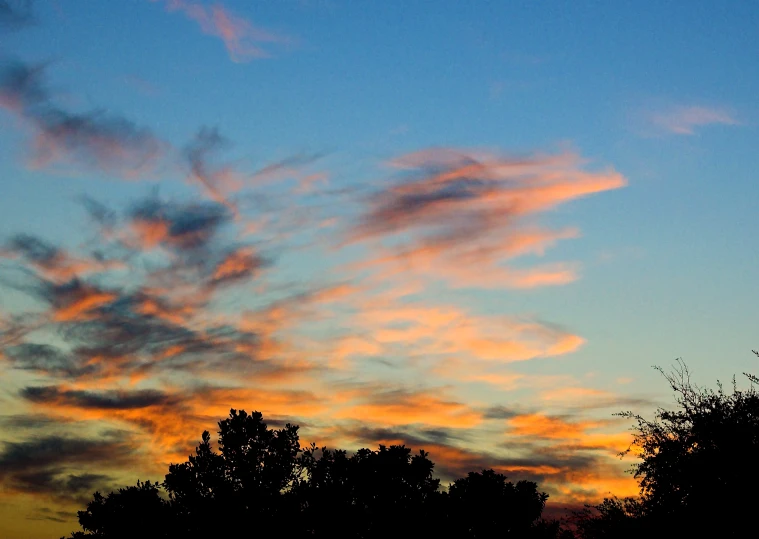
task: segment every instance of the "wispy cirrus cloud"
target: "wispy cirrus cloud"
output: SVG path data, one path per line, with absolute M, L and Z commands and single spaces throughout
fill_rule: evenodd
M 672 134 L 683 135 L 694 135 L 698 129 L 712 125 L 736 125 L 740 123 L 732 112 L 726 109 L 701 106 L 679 106 L 668 110 L 652 113 L 649 121 L 657 128 Z
M 84 257 L 76 256 L 37 237 L 22 233 L 11 237 L 4 247 L 0 247 L 0 259 L 4 258 L 9 259 L 23 258 L 29 266 L 49 280 L 57 282 L 65 282 L 79 275 L 102 272 L 106 270 L 123 266 L 119 261 L 109 260 L 97 252 L 93 255 Z
M 504 363 L 565 354 L 574 351 L 584 344 L 584 339 L 567 331 L 531 320 L 522 320 L 501 316 L 489 316 L 475 315 L 453 306 L 438 306 L 402 303 L 378 300 L 374 303 L 362 304 L 359 311 L 353 315 L 353 332 L 339 341 L 336 353 L 341 357 L 381 356 L 388 357 L 410 355 L 438 360 L 460 356 Z M 406 349 L 406 354 L 401 354 L 401 349 Z
M 211 301 L 230 287 L 255 281 L 266 264 L 264 257 L 251 245 L 232 243 L 224 239 L 223 228 L 232 224 L 231 215 L 223 205 L 213 202 L 177 203 L 148 197 L 131 205 L 119 215 L 90 201 L 88 205 L 103 244 L 93 247 L 94 252 L 108 251 L 110 258 L 76 257 L 37 238 L 22 235 L 11 238 L 4 253 L 27 272 L 19 287 L 45 306 L 45 311 L 29 322 L 7 323 L 5 355 L 16 368 L 57 375 L 105 380 L 146 376 L 155 370 L 192 371 L 210 369 L 213 362 L 221 372 L 238 368 L 245 359 L 255 362 L 258 337 L 256 333 L 231 325 L 208 310 Z M 25 325 L 41 331 L 60 331 L 66 346 L 25 341 Z M 261 375 L 274 366 L 264 361 L 255 368 Z
M 237 217 L 239 210 L 238 205 L 232 198 L 235 193 L 269 182 L 295 180 L 304 193 L 312 188 L 312 184 L 327 181 L 325 172 L 305 169 L 320 158 L 322 154 L 299 153 L 246 172 L 239 169 L 237 164 L 218 161 L 219 154 L 233 145 L 217 128 L 202 126 L 185 145 L 177 147 L 160 137 L 147 127 L 138 124 L 121 115 L 102 109 L 75 112 L 59 104 L 47 81 L 48 64 L 31 64 L 0 56 L 0 107 L 17 117 L 30 133 L 27 164 L 30 168 L 69 172 L 81 171 L 129 180 L 156 179 L 159 172 L 172 178 L 183 175 L 189 183 L 199 186 L 204 197 L 224 205 Z
M 213 167 L 210 160 L 220 150 L 229 146 L 229 141 L 220 134 L 218 129 L 202 127 L 195 135 L 191 141 L 184 149 L 184 156 L 188 163 L 190 170 L 190 180 L 199 182 L 204 189 L 208 197 L 219 203 L 224 205 L 235 214 L 237 214 L 237 206 L 228 200 L 227 193 L 240 189 L 244 182 L 243 178 L 230 166 Z
M 335 417 L 356 420 L 366 424 L 382 426 L 407 425 L 423 425 L 435 427 L 465 428 L 477 426 L 483 420 L 480 413 L 463 403 L 446 399 L 441 396 L 435 396 L 428 391 L 411 391 L 403 389 L 375 390 L 366 393 L 365 388 L 359 391 L 364 395 L 357 394 L 349 405 L 335 413 Z
M 0 68 L 0 103 L 30 134 L 30 165 L 39 168 L 69 167 L 107 177 L 154 178 L 159 171 L 199 189 L 190 196 L 159 197 L 158 192 L 115 207 L 85 197 L 82 201 L 90 217 L 86 241 L 65 247 L 25 232 L 0 238 L 0 263 L 18 270 L 12 285 L 30 300 L 0 313 L 0 370 L 16 386 L 7 393 L 13 408 L 0 424 L 14 433 L 0 452 L 0 486 L 12 495 L 24 493 L 60 502 L 68 492 L 81 497 L 111 485 L 115 476 L 133 483 L 135 470 L 165 471 L 166 463 L 185 459 L 204 429 L 209 429 L 232 408 L 262 411 L 271 424 L 300 423 L 304 441 L 352 449 L 379 443 L 405 443 L 430 451 L 441 476 L 450 480 L 477 468 L 492 467 L 514 478 L 535 479 L 565 501 L 596 501 L 605 486 L 626 484 L 613 455 L 622 448 L 612 426 L 583 415 L 614 400 L 615 395 L 591 393 L 565 380 L 567 392 L 539 393 L 534 375 L 513 372 L 519 362 L 546 361 L 578 351 L 586 341 L 574 331 L 527 314 L 484 311 L 478 303 L 437 296 L 435 288 L 529 289 L 567 284 L 580 277 L 580 262 L 539 260 L 562 241 L 581 238 L 581 230 L 570 224 L 553 228 L 543 222 L 549 212 L 573 201 L 623 187 L 627 180 L 613 169 L 593 170 L 577 152 L 535 153 L 519 157 L 506 152 L 431 147 L 390 159 L 387 180 L 363 186 L 329 182 L 334 171 L 313 170 L 322 153 L 305 151 L 248 165 L 223 157 L 232 144 L 214 127 L 201 127 L 185 144 L 167 142 L 148 127 L 106 110 L 75 110 L 49 88 L 47 65 L 4 60 Z M 222 6 L 187 0 L 154 0 L 197 23 L 203 33 L 221 39 L 234 62 L 263 58 L 289 38 L 261 29 Z M 24 4 L 0 0 L 0 25 L 25 26 L 28 11 L 4 8 Z M 512 407 L 506 401 L 527 388 L 534 402 Z M 564 416 L 551 407 L 579 398 L 585 402 Z
M 169 147 L 149 130 L 119 115 L 100 110 L 81 112 L 70 111 L 56 104 L 45 82 L 46 65 L 31 65 L 18 61 L 3 59 L 0 65 L 0 106 L 17 115 L 31 128 L 33 135 L 29 164 L 34 168 L 46 168 L 56 165 L 67 167 L 83 167 L 89 170 L 131 178 L 138 178 L 153 171 Z
M 518 476 L 545 479 L 548 485 L 563 485 L 564 478 L 589 466 L 562 453 L 551 462 L 499 451 L 495 456 L 467 449 L 466 439 L 492 435 L 493 414 L 458 391 L 469 384 L 484 384 L 508 392 L 524 383 L 520 376 L 511 376 L 495 367 L 575 352 L 585 341 L 578 334 L 527 316 L 483 315 L 474 310 L 417 296 L 425 291 L 424 281 L 406 273 L 375 272 L 366 276 L 348 270 L 331 276 L 330 283 L 318 279 L 290 287 L 267 279 L 277 276 L 278 261 L 261 250 L 255 238 L 266 233 L 258 230 L 241 243 L 239 231 L 248 224 L 206 189 L 200 201 L 162 198 L 154 194 L 117 209 L 84 198 L 96 239 L 74 253 L 28 234 L 12 236 L 4 243 L 3 255 L 27 272 L 24 287 L 40 303 L 44 311 L 29 321 L 9 318 L 4 336 L 2 366 L 37 378 L 24 384 L 17 401 L 30 411 L 51 409 L 73 424 L 90 420 L 127 428 L 138 436 L 142 458 L 154 464 L 183 458 L 197 440 L 198 433 L 226 414 L 230 407 L 259 409 L 276 421 L 291 419 L 308 425 L 303 434 L 318 442 L 351 440 L 346 434 L 357 423 L 373 429 L 425 432 L 425 449 L 435 449 L 442 471 L 450 475 L 476 463 L 491 463 Z M 411 230 L 411 242 L 424 246 L 446 235 L 441 254 L 469 248 L 458 227 L 475 232 L 471 244 L 494 242 L 500 233 L 511 239 L 507 252 L 514 255 L 544 251 L 559 239 L 575 237 L 576 231 L 547 232 L 533 224 L 521 224 L 521 216 L 537 215 L 564 201 L 620 185 L 625 181 L 614 174 L 598 178 L 581 171 L 564 183 L 564 169 L 531 175 L 536 164 L 522 163 L 520 172 L 504 177 L 486 168 L 484 173 L 449 171 L 448 162 L 427 187 L 409 180 L 410 190 L 437 189 L 440 182 L 444 195 L 404 199 L 411 207 L 411 221 L 393 212 L 392 203 L 384 205 L 392 224 L 382 224 L 377 211 L 384 197 L 398 196 L 386 188 L 357 208 L 342 237 L 366 246 Z M 463 198 L 453 195 L 452 207 L 434 207 L 460 179 L 483 175 Z M 204 149 L 186 162 L 215 183 L 217 169 Z M 510 199 L 515 218 L 497 225 L 498 205 L 490 206 L 489 196 Z M 243 310 L 227 309 L 222 301 L 248 289 Z M 371 361 L 388 367 L 380 382 L 375 373 L 363 369 Z M 329 320 L 330 334 L 316 340 L 312 331 Z M 409 388 L 403 379 L 418 374 L 425 383 Z M 568 443 L 563 439 L 543 437 L 547 446 Z M 446 437 L 431 438 L 430 431 L 446 429 Z M 513 200 L 498 191 L 513 187 Z M 459 198 L 470 200 L 474 206 L 466 208 Z
M 61 415 L 79 420 L 117 422 L 147 435 L 151 445 L 143 448 L 158 463 L 165 464 L 171 459 L 185 458 L 187 453 L 196 443 L 200 433 L 228 413 L 229 409 L 238 406 L 240 402 L 255 402 L 257 410 L 262 411 L 269 418 L 309 418 L 329 410 L 330 400 L 316 397 L 313 392 L 302 390 L 232 385 L 218 386 L 200 385 L 185 387 L 164 385 L 161 389 L 103 389 L 93 386 L 86 389 L 77 389 L 71 386 L 54 385 L 50 386 L 30 386 L 22 389 L 19 397 L 40 408 L 55 406 Z
M 572 200 L 625 186 L 626 178 L 611 169 L 593 173 L 582 169 L 583 161 L 577 154 L 540 155 L 518 158 L 486 152 L 434 148 L 401 156 L 390 163 L 404 172 L 399 179 L 368 197 L 366 209 L 347 233 L 346 244 L 370 243 L 373 255 L 357 265 L 357 269 L 373 269 L 381 274 L 411 274 L 445 281 L 449 286 L 498 288 L 503 287 L 521 288 L 565 284 L 578 278 L 576 264 L 558 263 L 540 265 L 525 269 L 509 267 L 508 260 L 527 255 L 541 255 L 559 240 L 578 237 L 578 229 L 546 230 L 535 223 L 538 216 Z
M 9 237 L 0 251 L 4 259 L 24 270 L 23 289 L 43 307 L 41 314 L 4 319 L 0 332 L 3 367 L 35 380 L 22 386 L 17 403 L 27 411 L 55 409 L 66 422 L 94 421 L 129 429 L 140 441 L 131 451 L 154 464 L 183 458 L 203 431 L 234 407 L 258 408 L 275 421 L 287 419 L 308 423 L 304 431 L 313 441 L 350 441 L 349 432 L 359 423 L 391 439 L 391 428 L 435 451 L 442 473 L 452 475 L 481 463 L 521 477 L 539 478 L 558 489 L 572 475 L 576 479 L 604 462 L 598 455 L 576 457 L 558 451 L 549 458 L 521 456 L 522 446 L 492 453 L 469 450 L 466 441 L 492 431 L 493 408 L 464 399 L 458 390 L 474 383 L 509 392 L 524 383 L 522 376 L 498 370 L 501 365 L 574 353 L 585 339 L 558 326 L 522 316 L 484 315 L 471 309 L 424 298 L 425 289 L 435 280 L 458 287 L 527 288 L 568 283 L 577 278 L 577 265 L 563 262 L 516 268 L 509 263 L 518 257 L 541 256 L 560 241 L 580 237 L 578 228 L 547 229 L 538 222 L 541 215 L 568 201 L 624 186 L 626 180 L 615 171 L 589 172 L 578 155 L 569 153 L 518 158 L 496 153 L 434 148 L 401 156 L 390 163 L 397 174 L 357 204 L 353 190 L 314 192 L 312 182 L 323 182 L 325 176 L 301 172 L 321 155 L 301 153 L 245 174 L 216 158 L 230 143 L 214 129 L 204 128 L 174 157 L 203 197 L 180 201 L 148 195 L 118 211 L 85 197 L 95 239 L 74 252 L 25 233 Z M 124 158 L 129 152 L 107 151 L 111 144 L 140 149 L 132 130 L 81 129 L 93 137 L 68 132 L 58 140 L 45 115 L 58 110 L 44 82 L 44 68 L 17 64 L 0 83 L 2 103 L 41 135 L 54 141 L 57 160 L 109 171 L 140 170 L 139 159 Z M 266 237 L 280 253 L 284 248 L 284 225 L 263 219 L 252 228 L 245 197 L 231 194 L 293 180 L 296 189 L 280 189 L 290 206 L 270 205 L 278 220 L 293 212 L 289 228 L 302 234 L 308 224 L 328 220 L 337 201 L 349 204 L 320 247 L 363 247 L 364 253 L 337 267 L 327 280 L 314 279 L 292 286 L 277 281 L 279 265 L 257 240 Z M 68 477 L 82 475 L 74 465 L 43 471 L 37 481 L 49 492 L 70 487 Z M 541 455 L 574 441 L 540 431 Z M 242 310 L 225 308 L 224 301 L 252 287 Z M 381 381 L 363 368 L 369 361 L 388 369 Z M 301 196 L 318 196 L 323 208 L 299 206 Z M 409 388 L 403 378 L 419 374 L 426 384 Z M 331 330 L 319 340 L 312 334 L 328 320 Z M 257 192 L 254 207 L 273 202 Z M 513 425 L 513 435 L 520 438 L 527 427 Z M 601 451 L 599 442 L 581 451 Z
M 187 0 L 151 0 L 155 2 L 163 2 L 168 12 L 180 12 L 198 24 L 203 33 L 222 39 L 231 59 L 235 62 L 245 62 L 255 58 L 267 58 L 272 56 L 263 44 L 287 44 L 292 40 L 284 35 L 278 34 L 255 25 L 250 21 L 234 13 L 220 4 L 216 4 L 209 6 L 197 1 Z

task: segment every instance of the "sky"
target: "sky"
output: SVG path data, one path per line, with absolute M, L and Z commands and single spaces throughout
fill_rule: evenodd
M 630 422 L 612 414 L 627 409 L 646 414 L 673 403 L 666 381 L 651 366 L 669 368 L 681 357 L 699 384 L 711 385 L 757 369 L 756 313 L 759 108 L 759 7 L 750 2 L 509 2 L 289 0 L 135 0 L 112 2 L 0 0 L 0 471 L 0 536 L 20 538 L 57 537 L 76 528 L 76 515 L 95 491 L 163 478 L 169 463 L 185 460 L 201 437 L 232 409 L 260 410 L 271 427 L 298 423 L 302 442 L 348 449 L 398 443 L 428 450 L 444 483 L 485 466 L 539 484 L 558 508 L 637 492 L 629 467 Z

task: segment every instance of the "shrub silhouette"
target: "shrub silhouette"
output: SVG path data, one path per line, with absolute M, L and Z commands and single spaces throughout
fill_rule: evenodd
M 659 369 L 675 393 L 676 405 L 674 410 L 658 409 L 652 421 L 630 411 L 619 415 L 635 420 L 634 442 L 629 450 L 638 452 L 640 460 L 632 469 L 641 489 L 640 498 L 610 499 L 578 515 L 578 532 L 586 539 L 605 537 L 639 537 L 646 532 L 659 536 L 726 537 L 745 537 L 747 530 L 755 529 L 753 511 L 758 501 L 759 470 L 754 465 L 754 459 L 759 453 L 759 396 L 753 384 L 759 381 L 753 375 L 746 375 L 752 383 L 748 390 L 739 390 L 734 379 L 732 391 L 728 392 L 719 383 L 717 390 L 698 387 L 691 382 L 689 370 L 681 361 L 673 372 L 667 373 Z
M 137 537 L 148 539 L 171 536 L 174 523 L 170 506 L 159 494 L 159 484 L 149 482 L 142 482 L 138 480 L 136 486 L 130 486 L 104 496 L 96 492 L 84 511 L 78 511 L 79 522 L 84 531 L 72 533 L 72 538 L 99 537 L 117 539 L 129 539 Z

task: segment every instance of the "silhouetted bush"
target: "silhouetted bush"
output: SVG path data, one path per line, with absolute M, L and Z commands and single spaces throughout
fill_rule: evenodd
M 752 375 L 746 375 L 752 384 L 748 390 L 739 390 L 734 379 L 730 393 L 719 384 L 717 391 L 692 385 L 687 367 L 681 362 L 673 373 L 662 372 L 675 394 L 677 407 L 673 410 L 658 409 L 652 421 L 630 411 L 619 415 L 635 420 L 635 437 L 629 452 L 636 452 L 641 460 L 632 470 L 641 488 L 640 498 L 608 499 L 578 515 L 578 531 L 584 539 L 639 537 L 644 534 L 677 537 L 743 537 L 757 534 L 753 513 L 758 502 L 759 469 L 753 464 L 759 453 L 759 396 L 753 384 L 759 381 Z
M 73 538 L 98 537 L 113 539 L 130 539 L 138 537 L 148 539 L 170 536 L 175 524 L 170 504 L 159 495 L 159 484 L 137 481 L 137 485 L 123 488 L 104 497 L 97 491 L 85 510 L 78 512 L 78 520 L 84 531 L 71 534 Z

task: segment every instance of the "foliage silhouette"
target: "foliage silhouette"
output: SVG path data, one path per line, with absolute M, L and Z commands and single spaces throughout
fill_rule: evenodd
M 758 501 L 759 470 L 754 464 L 754 459 L 759 452 L 759 394 L 753 384 L 759 381 L 752 375 L 746 375 L 752 383 L 748 390 L 739 390 L 734 379 L 729 393 L 718 383 L 717 391 L 692 384 L 687 367 L 681 360 L 673 372 L 667 373 L 658 368 L 674 391 L 677 406 L 675 410 L 658 409 L 652 421 L 630 411 L 619 415 L 636 421 L 633 445 L 625 453 L 636 452 L 641 460 L 631 469 L 640 485 L 640 499 L 608 499 L 578 515 L 578 533 L 586 539 L 605 537 L 638 537 L 643 533 L 654 533 L 660 536 L 695 536 L 744 537 L 747 530 L 755 528 L 753 511 Z
M 173 517 L 169 504 L 159 495 L 159 484 L 149 482 L 142 482 L 138 480 L 136 486 L 130 486 L 111 493 L 104 497 L 98 491 L 94 495 L 93 500 L 89 502 L 86 509 L 78 512 L 79 523 L 84 531 L 72 533 L 72 538 L 81 539 L 88 537 L 101 537 L 115 539 L 130 539 L 137 537 L 148 539 L 170 536 L 174 525 Z
M 601 504 L 587 507 L 576 515 L 577 534 L 583 539 L 599 539 L 604 538 L 627 539 L 637 539 L 654 527 L 650 523 L 645 511 L 645 507 L 641 498 L 630 497 L 621 499 L 614 497 L 605 499 Z
M 412 456 L 411 449 L 401 446 L 380 446 L 377 451 L 362 449 L 349 457 L 345 451 L 322 448 L 320 452 L 313 445 L 303 452 L 301 459 L 304 476 L 297 489 L 303 532 L 318 537 L 379 537 L 398 532 L 399 525 L 410 535 L 427 532 L 440 524 L 436 519 L 440 499 L 439 480 L 432 477 L 434 464 L 423 450 Z
M 209 432 L 203 431 L 201 442 L 187 462 L 170 466 L 164 484 L 181 533 L 184 537 L 202 536 L 212 532 L 238 530 L 253 518 L 277 519 L 290 516 L 295 507 L 290 491 L 298 475 L 298 458 L 299 448 L 298 427 L 288 424 L 280 430 L 268 429 L 259 411 L 250 414 L 232 409 L 228 418 L 219 422 L 219 453 L 212 451 Z M 219 522 L 218 514 L 229 515 Z
M 458 537 L 528 537 L 535 522 L 541 517 L 548 495 L 538 491 L 536 482 L 520 481 L 515 485 L 506 481 L 506 477 L 491 470 L 485 470 L 481 473 L 471 471 L 467 477 L 456 480 L 450 487 L 448 495 L 450 508 L 455 509 L 448 512 L 451 532 Z
M 229 416 L 219 422 L 218 452 L 213 450 L 209 432 L 203 432 L 200 443 L 185 463 L 171 464 L 162 486 L 148 482 L 117 490 L 105 497 L 97 492 L 85 511 L 78 512 L 82 531 L 71 533 L 71 538 L 121 539 L 139 537 L 146 539 L 176 537 L 189 538 L 238 536 L 241 531 L 255 535 L 265 530 L 283 537 L 318 537 L 368 539 L 391 536 L 412 537 L 436 535 L 469 538 L 494 537 L 548 539 L 565 537 L 558 523 L 540 520 L 548 495 L 539 491 L 536 483 L 523 481 L 513 484 L 492 470 L 471 473 L 451 484 L 447 493 L 440 488 L 440 480 L 433 477 L 434 465 L 425 451 L 413 452 L 403 445 L 379 446 L 378 450 L 362 449 L 349 456 L 347 451 L 300 447 L 298 427 L 288 424 L 279 430 L 269 429 L 258 411 L 250 414 L 232 409 Z

